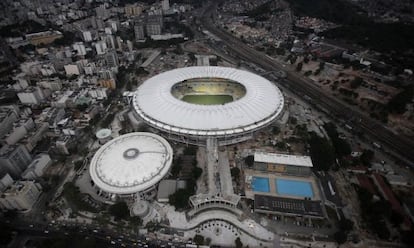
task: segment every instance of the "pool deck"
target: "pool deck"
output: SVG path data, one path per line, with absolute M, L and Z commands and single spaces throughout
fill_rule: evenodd
M 302 177 L 304 176 L 296 176 L 284 175 L 277 173 L 267 173 L 250 169 L 244 169 L 245 178 L 254 177 L 261 177 L 269 179 L 269 186 L 270 192 L 257 192 L 253 191 L 250 183 L 246 179 L 245 184 L 245 190 L 246 198 L 253 199 L 255 194 L 283 197 L 295 199 L 304 199 L 304 197 L 295 196 L 291 195 L 284 195 L 278 194 L 277 188 L 276 184 L 275 179 L 279 179 L 298 180 L 311 183 L 313 194 L 312 200 L 321 200 L 320 189 L 316 179 L 312 176 Z

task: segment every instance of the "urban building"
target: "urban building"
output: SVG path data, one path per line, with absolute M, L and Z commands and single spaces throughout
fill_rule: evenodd
M 156 186 L 169 172 L 172 162 L 173 153 L 170 145 L 164 138 L 151 133 L 137 132 L 123 135 L 109 141 L 102 146 L 95 154 L 91 161 L 89 170 L 91 178 L 100 195 L 109 200 L 115 201 L 121 197 L 130 197 L 142 199 L 153 198 L 155 195 Z
M 33 180 L 42 176 L 46 170 L 49 165 L 53 163 L 49 155 L 45 153 L 41 154 L 37 155 L 33 160 L 28 166 L 26 170 L 22 173 L 22 178 L 26 179 L 27 180 Z
M 41 193 L 41 188 L 40 184 L 30 181 L 18 181 L 8 187 L 2 194 L 0 198 L 0 208 L 3 210 L 13 210 L 26 211 L 30 211 L 32 207 L 37 200 Z
M 11 146 L 5 145 L 0 148 L 0 175 L 8 173 L 14 178 L 19 178 L 21 174 L 27 167 L 31 162 L 32 158 L 26 147 L 23 145 L 15 145 Z
M 14 122 L 17 121 L 20 112 L 17 106 L 13 105 L 2 105 L 4 106 L 0 106 L 0 138 L 2 138 L 12 129 L 13 125 Z
M 135 39 L 136 41 L 140 41 L 145 40 L 144 25 L 140 23 L 141 24 L 136 23 L 134 26 Z

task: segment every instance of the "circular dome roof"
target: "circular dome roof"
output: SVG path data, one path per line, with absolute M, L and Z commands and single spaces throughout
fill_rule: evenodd
M 163 138 L 152 133 L 136 132 L 120 136 L 110 141 L 101 147 L 95 154 L 91 161 L 90 170 L 90 174 L 92 179 L 97 186 L 105 192 L 119 194 L 129 194 L 139 192 L 147 189 L 160 181 L 167 173 L 171 167 L 173 153 L 170 144 Z
M 249 132 L 268 124 L 277 118 L 283 110 L 284 98 L 280 90 L 272 83 L 266 79 L 253 73 L 232 68 L 209 66 L 210 67 L 203 66 L 201 67 L 191 67 L 176 69 L 159 74 L 145 81 L 137 90 L 134 95 L 133 104 L 135 110 L 141 118 L 149 124 L 159 129 L 169 132 L 201 136 L 215 136 L 234 135 L 240 133 Z M 245 87 L 246 91 L 245 95 L 238 100 L 221 105 L 202 105 L 189 103 L 178 99 L 172 95 L 171 90 L 174 85 L 183 81 L 198 78 L 212 78 L 227 79 L 239 83 Z
M 99 139 L 104 139 L 109 137 L 110 135 L 111 137 L 112 131 L 109 129 L 101 129 L 96 132 L 96 137 Z

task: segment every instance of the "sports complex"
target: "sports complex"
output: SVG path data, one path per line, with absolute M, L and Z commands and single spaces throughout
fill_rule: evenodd
M 211 137 L 218 140 L 219 145 L 232 144 L 246 140 L 252 137 L 254 132 L 272 123 L 281 115 L 284 107 L 284 98 L 280 90 L 272 83 L 266 79 L 253 73 L 232 68 L 209 66 L 201 66 L 199 67 L 189 67 L 176 69 L 159 74 L 145 81 L 134 94 L 132 104 L 137 115 L 147 124 L 167 134 L 167 139 L 174 139 L 182 142 L 202 145 L 206 145 L 206 139 Z

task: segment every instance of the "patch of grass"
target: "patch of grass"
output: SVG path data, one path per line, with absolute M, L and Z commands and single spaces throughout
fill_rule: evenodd
M 180 100 L 190 103 L 204 105 L 219 105 L 228 103 L 233 101 L 233 97 L 229 95 L 186 95 Z

